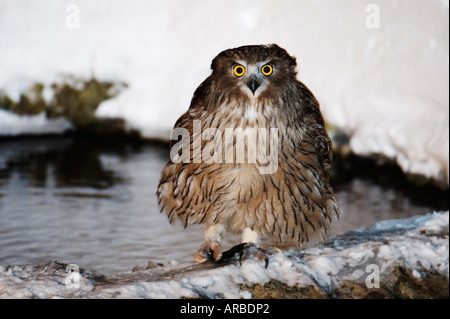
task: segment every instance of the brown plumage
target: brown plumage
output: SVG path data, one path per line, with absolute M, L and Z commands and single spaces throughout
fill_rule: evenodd
M 225 230 L 236 232 L 244 231 L 243 240 L 258 243 L 259 235 L 272 237 L 276 242 L 295 241 L 299 243 L 305 242 L 315 237 L 324 238 L 332 220 L 339 216 L 339 209 L 329 182 L 329 174 L 332 158 L 331 141 L 324 128 L 324 123 L 317 100 L 304 84 L 296 80 L 296 60 L 280 47 L 273 44 L 240 47 L 223 51 L 211 62 L 212 73 L 195 91 L 189 110 L 180 117 L 174 127 L 186 129 L 190 137 L 188 151 L 180 148 L 181 142 L 172 144 L 172 158 L 164 167 L 157 194 L 161 211 L 166 212 L 171 223 L 179 219 L 185 227 L 195 223 L 206 224 L 205 242 L 194 257 L 197 262 L 202 262 L 209 258 L 216 260 L 221 259 L 220 244 Z M 243 136 L 235 133 L 230 140 L 225 137 L 226 129 L 244 129 L 256 128 L 267 129 L 261 136 L 270 137 L 270 127 L 278 130 L 272 145 L 260 143 L 249 135 L 242 141 Z M 250 154 L 253 146 L 260 157 L 252 161 Z M 264 164 L 260 159 L 271 150 L 273 154 Z M 218 129 L 215 135 L 205 133 L 208 128 Z M 269 173 L 261 171 L 271 165 Z M 194 157 L 201 150 L 202 158 Z M 237 144 L 245 146 L 238 149 Z

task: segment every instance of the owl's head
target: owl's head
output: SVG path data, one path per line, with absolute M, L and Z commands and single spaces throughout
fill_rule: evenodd
M 211 68 L 213 71 L 212 76 L 219 79 L 221 88 L 238 95 L 242 95 L 251 98 L 266 98 L 287 89 L 287 83 L 294 83 L 296 75 L 296 59 L 288 54 L 285 50 L 274 43 L 269 45 L 250 45 L 226 50 L 217 55 L 212 62 Z

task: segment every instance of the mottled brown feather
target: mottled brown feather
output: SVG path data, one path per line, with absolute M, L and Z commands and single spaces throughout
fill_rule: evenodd
M 171 223 L 179 219 L 185 227 L 197 223 L 212 225 L 224 222 L 232 232 L 248 227 L 279 242 L 290 241 L 305 242 L 315 237 L 324 238 L 332 220 L 339 216 L 339 208 L 328 180 L 332 162 L 332 143 L 324 127 L 324 122 L 317 100 L 304 84 L 296 80 L 296 60 L 283 49 L 275 45 L 263 46 L 246 46 L 221 52 L 212 62 L 212 74 L 195 90 L 189 110 L 182 115 L 174 126 L 187 129 L 192 137 L 194 120 L 202 120 L 202 129 L 213 127 L 223 131 L 227 128 L 250 127 L 279 128 L 278 170 L 272 174 L 260 174 L 255 163 L 174 163 L 170 160 L 164 168 L 157 192 L 160 210 L 166 212 Z M 244 115 L 251 102 L 248 96 L 236 84 L 236 78 L 230 71 L 238 61 L 245 61 L 250 64 L 269 60 L 276 70 L 269 80 L 267 87 L 260 95 L 256 104 L 258 116 L 251 122 Z M 202 141 L 202 150 L 208 141 Z

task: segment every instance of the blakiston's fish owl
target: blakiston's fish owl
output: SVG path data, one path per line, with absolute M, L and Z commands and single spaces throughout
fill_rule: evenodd
M 189 110 L 178 119 L 174 127 L 188 132 L 184 141 L 181 134 L 171 147 L 171 159 L 164 168 L 157 192 L 160 210 L 166 212 L 171 223 L 179 219 L 185 227 L 195 223 L 206 224 L 205 241 L 194 257 L 195 262 L 203 262 L 209 259 L 216 261 L 222 257 L 220 246 L 224 234 L 227 230 L 235 232 L 242 231 L 243 241 L 258 245 L 260 236 L 270 236 L 277 242 L 295 241 L 301 243 L 316 237 L 324 238 L 332 220 L 338 217 L 339 209 L 329 182 L 329 173 L 332 161 L 331 140 L 327 134 L 317 100 L 305 85 L 296 79 L 296 59 L 275 44 L 244 46 L 223 51 L 211 62 L 212 73 L 195 91 Z

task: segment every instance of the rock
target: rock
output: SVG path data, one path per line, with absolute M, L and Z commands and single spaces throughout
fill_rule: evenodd
M 240 264 L 236 262 L 217 264 L 170 263 L 163 265 L 150 262 L 145 267 L 135 267 L 133 271 L 108 275 L 100 274 L 93 270 L 79 268 L 79 281 L 75 283 L 68 281 L 70 265 L 54 261 L 46 264 L 0 267 L 0 298 L 284 298 L 315 298 L 364 298 L 368 299 L 391 298 L 449 298 L 449 272 L 448 268 L 449 252 L 449 212 L 442 212 L 401 220 L 383 221 L 368 229 L 355 231 L 329 239 L 325 242 L 309 248 L 276 252 L 270 258 L 268 268 L 254 260 L 246 260 Z
M 135 137 L 139 134 L 135 131 L 127 129 L 124 119 L 111 117 L 99 118 L 94 115 L 100 103 L 119 94 L 122 89 L 126 87 L 126 83 L 118 82 L 98 81 L 95 77 L 88 80 L 70 76 L 61 78 L 58 82 L 51 84 L 49 88 L 40 83 L 34 84 L 23 93 L 17 103 L 12 100 L 0 90 L 0 135 L 17 135 L 55 133 L 61 134 L 69 130 L 75 130 L 79 133 L 97 136 L 128 135 Z M 58 125 L 59 129 L 48 129 L 48 125 L 65 119 L 67 125 Z M 52 91 L 52 96 L 48 101 L 43 97 L 45 89 Z M 36 122 L 37 117 L 40 121 Z

